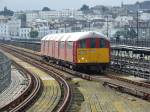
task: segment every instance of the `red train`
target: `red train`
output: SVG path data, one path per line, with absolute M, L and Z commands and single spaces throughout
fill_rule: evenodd
M 101 34 L 97 32 L 91 32 L 93 31 L 89 32 L 82 32 L 70 33 L 52 34 L 45 36 L 41 41 L 41 51 L 42 57 L 48 61 L 51 60 L 57 63 L 68 67 L 72 69 L 78 69 L 82 68 L 96 70 L 102 71 L 100 70 L 105 70 L 108 65 L 109 65 L 110 61 L 110 43 L 108 39 L 104 36 Z

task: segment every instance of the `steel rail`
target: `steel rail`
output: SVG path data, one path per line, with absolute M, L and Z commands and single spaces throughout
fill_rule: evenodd
M 71 94 L 71 90 L 70 87 L 68 83 L 65 79 L 67 78 L 65 77 L 61 77 L 63 76 L 58 74 L 60 74 L 60 72 L 49 68 L 50 67 L 46 65 L 41 63 L 40 61 L 34 60 L 28 57 L 23 54 L 16 52 L 18 53 L 14 52 L 11 51 L 15 51 L 9 48 L 6 48 L 5 46 L 4 51 L 6 51 L 23 60 L 31 64 L 36 67 L 37 67 L 42 70 L 48 73 L 58 82 L 61 87 L 63 87 L 64 91 L 64 93 L 63 100 L 58 103 L 59 107 L 57 107 L 57 106 L 53 109 L 58 112 L 63 112 L 67 109 L 70 102 L 71 97 L 70 99 L 72 92 Z
M 150 88 L 150 84 L 141 82 L 133 81 L 127 79 L 112 75 L 108 74 L 107 77 L 108 78 L 113 79 L 111 80 L 115 79 L 119 81 L 122 81 L 122 83 L 131 84 L 135 85 L 140 88 L 141 87 L 145 87 L 145 89 L 148 88 Z M 78 72 L 73 71 L 69 69 L 65 68 L 65 70 L 63 69 L 60 70 L 66 71 L 66 69 L 68 73 L 72 73 L 72 74 L 88 80 L 93 80 L 100 81 L 100 79 L 98 79 L 91 75 Z M 148 99 L 149 101 L 150 97 L 150 93 L 146 91 L 146 93 L 143 89 L 143 91 L 139 90 L 136 89 L 135 95 L 137 95 L 137 92 L 141 93 L 144 98 L 144 99 Z M 105 82 L 103 79 L 103 83 L 105 83 L 115 85 L 119 85 L 117 86 L 125 89 L 123 90 L 130 90 L 130 92 L 129 92 L 127 93 L 131 93 L 131 92 L 134 88 L 132 88 L 132 89 L 126 86 L 127 87 L 123 86 L 121 86 L 116 82 L 112 82 L 114 83 L 110 82 L 108 83 L 107 79 Z M 23 50 L 24 52 L 25 54 L 25 52 L 29 54 L 27 55 L 31 58 L 35 58 L 39 56 L 39 54 L 27 51 L 28 50 Z M 63 67 L 58 67 L 58 65 L 55 66 L 55 67 L 60 69 L 61 68 Z M 19 50 L 19 49 L 20 48 L 16 49 Z M 33 56 L 33 57 L 31 56 L 32 54 Z
M 8 104 L 1 108 L 0 111 L 6 111 L 15 112 L 28 108 L 29 104 L 32 104 L 30 103 L 35 101 L 34 100 L 38 97 L 41 87 L 41 80 L 35 75 L 31 73 L 27 70 L 21 66 L 21 65 L 16 62 L 12 60 L 13 64 L 13 65 L 17 67 L 17 69 L 21 70 L 27 78 L 29 82 L 28 81 L 28 85 L 26 89 L 15 99 Z

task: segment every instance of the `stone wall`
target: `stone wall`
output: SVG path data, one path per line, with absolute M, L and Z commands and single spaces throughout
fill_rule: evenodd
M 10 85 L 11 81 L 11 62 L 4 54 L 0 52 L 0 93 L 6 88 Z

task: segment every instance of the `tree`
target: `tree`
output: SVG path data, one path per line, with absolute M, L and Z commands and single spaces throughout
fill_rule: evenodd
M 6 7 L 5 6 L 3 11 L 0 11 L 0 15 L 9 16 L 13 16 L 14 12 L 10 10 L 6 9 L 8 8 Z
M 43 7 L 42 11 L 50 11 L 50 8 L 46 7 Z
M 30 33 L 30 37 L 33 38 L 37 38 L 38 36 L 38 31 L 32 29 Z
M 137 35 L 136 31 L 132 28 L 130 30 L 130 34 L 129 34 L 131 39 L 133 39 L 137 37 Z
M 106 7 L 104 6 L 101 7 L 102 14 L 104 14 L 108 11 L 110 10 Z
M 136 33 L 134 29 L 132 28 L 128 29 L 130 28 L 125 28 L 125 29 L 117 31 L 114 35 L 115 38 L 119 36 L 120 37 L 121 36 L 127 39 L 128 37 L 128 39 L 132 39 L 136 38 L 137 33 Z
M 85 13 L 89 11 L 89 6 L 85 4 L 79 9 Z

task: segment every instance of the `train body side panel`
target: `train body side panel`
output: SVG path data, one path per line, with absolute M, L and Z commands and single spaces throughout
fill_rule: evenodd
M 44 44 L 43 46 L 44 42 L 42 39 L 41 44 L 41 55 L 45 54 L 44 53 Z
M 48 41 L 45 41 L 45 51 L 44 49 L 45 53 L 44 53 L 47 57 L 48 55 Z
M 74 63 L 73 62 L 73 49 L 66 49 L 67 53 L 66 61 Z
M 54 45 L 55 55 L 55 59 L 58 59 L 58 41 L 55 41 L 55 47 Z
M 52 43 L 53 42 L 49 41 L 49 49 L 48 56 L 51 57 L 52 57 Z
M 109 49 L 110 48 L 78 48 L 77 51 L 77 63 L 109 63 L 110 62 Z
M 59 45 L 59 58 L 60 60 L 64 60 L 65 54 L 65 43 L 64 42 L 60 42 Z

